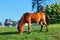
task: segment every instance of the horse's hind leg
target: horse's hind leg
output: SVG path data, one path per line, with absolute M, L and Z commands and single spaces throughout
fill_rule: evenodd
M 42 20 L 40 23 L 39 21 L 39 23 L 41 27 L 40 32 L 42 32 L 43 26 Z
M 45 26 L 46 26 L 46 33 L 48 30 L 48 26 L 45 20 L 43 21 Z
M 46 33 L 48 30 L 48 26 L 46 24 Z

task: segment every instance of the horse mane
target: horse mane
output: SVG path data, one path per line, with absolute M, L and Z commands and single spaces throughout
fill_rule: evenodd
M 28 13 L 24 13 L 23 15 L 18 22 L 18 27 L 17 27 L 19 31 L 19 26 L 23 19 L 27 14 L 30 14 Z
M 20 17 L 19 23 L 22 21 L 23 17 L 29 14 L 28 11 L 26 14 L 25 12 L 21 18 Z
M 29 15 L 28 11 L 27 13 L 24 13 L 23 16 L 27 15 L 28 13 Z

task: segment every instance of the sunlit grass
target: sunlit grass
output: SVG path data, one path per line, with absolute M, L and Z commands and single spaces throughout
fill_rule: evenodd
M 27 30 L 27 27 L 24 27 L 25 32 L 21 35 L 18 34 L 17 27 L 0 27 L 0 40 L 60 40 L 60 24 L 51 24 L 48 26 L 49 30 L 48 32 L 45 32 L 46 28 L 44 25 L 44 27 L 42 31 L 43 32 L 39 32 L 40 28 L 40 26 L 35 26 L 37 27 L 31 26 L 31 33 L 29 35 L 27 32 L 28 28 Z

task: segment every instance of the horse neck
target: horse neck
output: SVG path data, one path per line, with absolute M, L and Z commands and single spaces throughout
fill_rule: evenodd
M 20 26 L 24 25 L 23 17 L 23 15 L 19 21 L 18 26 Z
M 18 30 L 19 30 L 24 27 L 24 22 L 19 22 L 18 25 Z
M 21 21 L 20 26 L 24 26 L 24 22 L 22 22 Z
M 22 18 L 21 17 L 21 21 L 20 19 L 19 25 L 24 25 L 24 22 Z

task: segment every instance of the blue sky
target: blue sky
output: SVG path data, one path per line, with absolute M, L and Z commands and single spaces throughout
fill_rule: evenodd
M 5 19 L 9 19 L 14 20 L 16 21 L 20 19 L 22 15 L 26 12 L 33 12 L 32 9 L 32 8 L 31 4 L 32 0 L 0 0 L 0 22 L 3 22 L 4 24 Z M 48 0 L 50 1 L 46 1 L 46 2 L 42 4 L 45 5 L 45 3 L 48 4 L 55 3 L 57 1 L 55 0 Z

